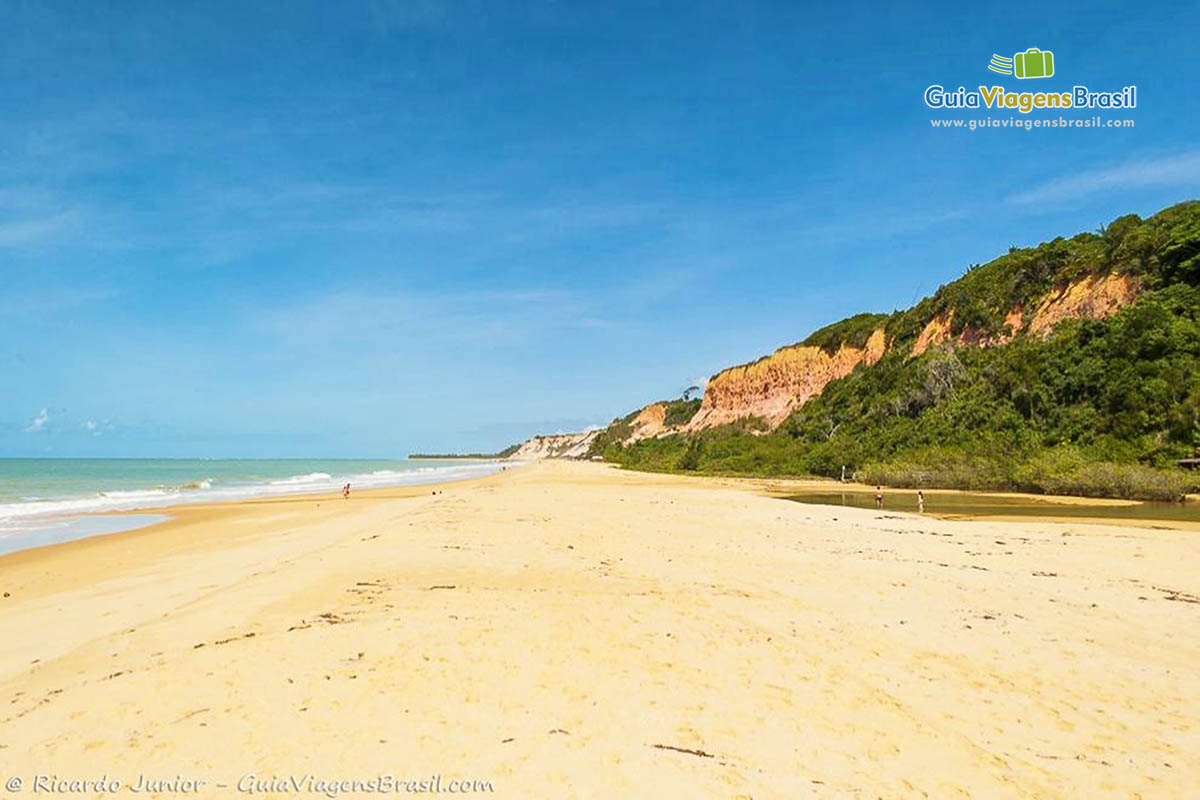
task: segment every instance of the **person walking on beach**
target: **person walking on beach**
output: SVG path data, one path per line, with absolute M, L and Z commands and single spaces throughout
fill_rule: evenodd
M 875 497 L 875 503 L 877 508 L 882 508 L 883 502 L 883 496 L 882 492 L 881 485 L 877 485 Z
M 347 483 L 343 488 L 342 494 L 344 499 L 348 500 L 350 493 L 350 483 Z
M 917 496 L 918 513 L 924 513 L 924 509 L 925 503 L 923 493 L 920 489 Z

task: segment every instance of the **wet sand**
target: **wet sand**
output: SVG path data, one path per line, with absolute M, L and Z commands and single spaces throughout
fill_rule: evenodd
M 1200 539 L 1195 532 L 1070 523 L 941 520 L 896 512 L 804 505 L 768 496 L 787 483 L 643 475 L 592 464 L 552 462 L 463 483 L 361 493 L 352 498 L 289 498 L 178 508 L 166 524 L 0 557 L 0 745 L 8 777 L 77 779 L 202 779 L 201 796 L 230 796 L 247 777 L 369 780 L 377 776 L 489 780 L 495 797 L 1187 797 L 1200 782 Z

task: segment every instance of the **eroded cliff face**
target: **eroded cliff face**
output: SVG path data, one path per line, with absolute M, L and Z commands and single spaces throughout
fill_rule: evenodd
M 953 314 L 941 313 L 936 315 L 925 325 L 913 347 L 911 354 L 917 356 L 922 354 L 932 347 L 938 346 L 951 339 L 951 326 L 953 319 Z
M 1136 298 L 1140 289 L 1137 283 L 1126 275 L 1109 274 L 1104 276 L 1094 276 L 1073 284 L 1058 292 L 1053 292 L 1041 301 L 1034 311 L 1028 331 L 1035 336 L 1047 336 L 1056 324 L 1065 319 L 1078 318 L 1090 318 L 1101 319 L 1113 315 Z
M 1137 297 L 1139 290 L 1137 283 L 1125 275 L 1110 274 L 1099 276 L 1092 276 L 1050 293 L 1039 302 L 1028 319 L 1027 334 L 1046 338 L 1058 323 L 1068 319 L 1088 318 L 1102 319 L 1114 314 Z M 955 345 L 994 346 L 1008 344 L 1021 332 L 1026 320 L 1025 310 L 1017 306 L 1007 314 L 1004 322 L 1007 330 L 995 335 L 987 335 L 967 325 L 957 336 L 951 334 L 954 313 L 938 314 L 925 325 L 911 351 L 912 356 L 918 356 L 930 349 L 952 341 Z
M 797 345 L 781 348 L 771 355 L 750 364 L 729 368 L 715 375 L 707 385 L 700 409 L 682 430 L 689 432 L 720 426 L 747 417 L 761 417 L 770 429 L 777 427 L 795 410 L 821 391 L 829 381 L 848 375 L 859 363 L 874 364 L 884 354 L 886 344 L 883 329 L 878 329 L 872 334 L 863 349 L 842 345 L 833 355 L 818 347 Z
M 714 376 L 706 388 L 700 410 L 682 430 L 690 433 L 753 417 L 763 418 L 769 431 L 777 427 L 831 381 L 848 375 L 860 364 L 875 364 L 890 346 L 882 329 L 877 329 L 862 349 L 843 345 L 833 355 L 817 347 L 797 345 L 781 348 L 771 355 L 750 364 L 726 369 Z M 999 346 L 1009 343 L 1023 330 L 1029 335 L 1046 337 L 1060 321 L 1076 318 L 1104 318 L 1115 313 L 1138 297 L 1139 286 L 1125 275 L 1110 274 L 1090 277 L 1045 296 L 1031 312 L 1019 307 L 1011 309 L 1005 319 L 1005 329 L 989 336 L 968 326 L 956 335 L 952 334 L 953 314 L 939 314 L 927 323 L 909 353 L 915 357 L 937 346 Z
M 598 429 L 585 432 L 535 436 L 522 444 L 508 459 L 514 460 L 539 460 L 547 458 L 585 458 L 592 442 L 601 431 Z
M 987 335 L 970 326 L 964 327 L 957 336 L 952 335 L 953 312 L 938 314 L 925 325 L 911 351 L 912 356 L 919 356 L 931 348 L 939 346 L 951 341 L 957 345 L 984 346 L 994 346 L 1006 344 L 1013 340 L 1022 327 L 1024 316 L 1023 308 L 1018 307 L 1009 311 L 1004 320 L 1005 330 L 995 335 Z
M 626 441 L 631 442 L 649 438 L 653 438 L 676 429 L 665 425 L 666 404 L 661 402 L 649 405 L 642 409 L 632 422 L 632 432 Z

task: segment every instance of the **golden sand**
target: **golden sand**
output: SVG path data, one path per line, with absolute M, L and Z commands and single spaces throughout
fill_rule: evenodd
M 369 780 L 382 774 L 417 780 L 485 779 L 504 798 L 1090 797 L 1190 797 L 1200 785 L 1200 538 L 1192 532 L 1075 524 L 957 521 L 792 503 L 767 496 L 759 484 L 640 475 L 591 464 L 545 463 L 470 482 L 331 498 L 278 499 L 175 509 L 173 521 L 150 528 L 0 558 L 0 742 L 5 780 L 21 776 L 27 795 L 37 774 L 68 780 L 204 780 L 199 796 L 234 796 L 247 779 Z

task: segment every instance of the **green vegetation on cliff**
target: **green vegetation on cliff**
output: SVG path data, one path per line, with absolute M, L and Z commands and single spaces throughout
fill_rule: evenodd
M 1118 219 L 1101 231 L 1012 251 L 946 285 L 911 309 L 890 315 L 858 315 L 814 333 L 806 343 L 833 350 L 843 342 L 859 346 L 876 326 L 884 325 L 890 350 L 880 361 L 830 383 L 771 434 L 753 435 L 753 426 L 744 424 L 622 445 L 619 426 L 598 439 L 595 453 L 632 468 L 732 473 L 840 475 L 843 466 L 865 480 L 893 485 L 1016 490 L 1169 500 L 1195 488 L 1197 475 L 1174 469 L 1175 459 L 1196 455 L 1200 436 L 1200 202 L 1174 206 L 1144 221 L 1133 215 Z M 911 344 L 931 318 L 952 313 L 952 333 L 967 326 L 986 335 L 1003 333 L 1005 315 L 1015 307 L 1030 308 L 1049 292 L 1090 276 L 1111 273 L 1134 276 L 1144 290 L 1138 299 L 1110 318 L 1062 321 L 1049 338 L 1023 334 L 1004 347 L 943 346 L 911 358 Z
M 693 399 L 680 399 L 667 402 L 665 408 L 664 425 L 672 427 L 686 425 L 700 408 L 701 401 L 698 397 Z
M 867 341 L 875 330 L 886 325 L 890 318 L 887 314 L 861 313 L 832 324 L 818 330 L 801 342 L 802 345 L 818 347 L 832 353 L 844 345 L 861 349 L 866 345 Z

